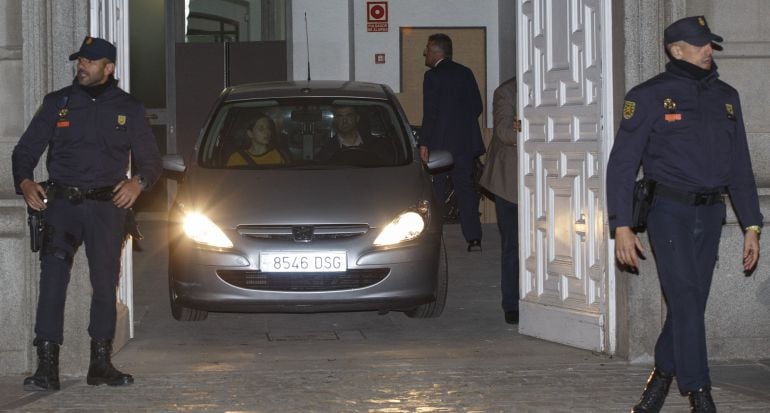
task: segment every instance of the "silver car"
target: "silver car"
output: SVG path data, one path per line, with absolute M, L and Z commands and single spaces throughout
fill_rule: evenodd
M 187 164 L 178 154 L 164 157 L 164 169 L 179 182 L 177 196 L 169 215 L 169 291 L 172 314 L 178 320 L 204 320 L 209 312 L 246 312 L 401 311 L 412 317 L 438 317 L 444 309 L 447 289 L 447 263 L 443 244 L 440 205 L 433 193 L 429 169 L 448 168 L 453 160 L 447 152 L 433 152 L 427 166 L 420 159 L 412 131 L 393 91 L 385 85 L 356 82 L 309 81 L 241 85 L 225 89 L 216 102 Z

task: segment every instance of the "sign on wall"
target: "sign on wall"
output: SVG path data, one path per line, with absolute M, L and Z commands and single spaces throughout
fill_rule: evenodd
M 367 2 L 367 32 L 388 32 L 388 5 L 386 1 L 373 1 L 371 2 Z

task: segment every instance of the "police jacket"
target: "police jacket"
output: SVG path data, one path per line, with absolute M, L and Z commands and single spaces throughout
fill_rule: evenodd
M 692 192 L 705 192 L 728 191 L 739 219 L 744 227 L 762 224 L 755 181 L 752 169 L 738 93 L 735 89 L 719 79 L 715 64 L 705 77 L 699 79 L 683 67 L 686 63 L 669 62 L 664 72 L 630 90 L 625 98 L 623 117 L 611 153 L 607 170 L 607 189 L 608 217 L 611 230 L 631 224 L 632 191 L 641 160 L 645 176 L 676 190 Z
M 161 158 L 155 139 L 147 122 L 143 105 L 130 95 L 117 87 L 117 81 L 110 77 L 110 83 L 102 93 L 93 99 L 75 80 L 72 85 L 46 95 L 43 102 L 13 151 L 12 158 L 12 171 L 16 193 L 21 194 L 20 184 L 25 178 L 34 180 L 33 171 L 44 151 L 48 146 L 47 168 L 50 180 L 65 185 L 88 189 L 111 186 L 126 178 L 130 153 L 135 167 L 134 174 L 140 174 L 148 187 L 157 180 L 161 172 Z

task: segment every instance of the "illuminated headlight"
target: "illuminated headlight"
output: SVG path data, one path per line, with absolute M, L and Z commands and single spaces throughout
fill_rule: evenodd
M 184 218 L 183 223 L 183 229 L 185 234 L 194 241 L 201 244 L 221 248 L 232 248 L 233 244 L 220 228 L 204 215 L 199 213 L 187 213 Z
M 391 245 L 417 238 L 423 231 L 425 227 L 425 220 L 418 212 L 410 211 L 402 214 L 386 226 L 374 242 L 374 245 L 381 246 Z

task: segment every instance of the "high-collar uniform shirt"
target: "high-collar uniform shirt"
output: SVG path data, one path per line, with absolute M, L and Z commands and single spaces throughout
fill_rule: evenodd
M 161 174 L 162 166 L 161 158 L 155 138 L 145 117 L 145 109 L 141 103 L 117 86 L 117 81 L 112 79 L 97 96 L 93 97 L 75 80 L 72 85 L 46 95 L 41 106 L 35 115 L 13 151 L 13 176 L 16 192 L 21 195 L 20 182 L 25 179 L 34 180 L 34 169 L 43 153 L 48 146 L 47 167 L 50 180 L 59 184 L 87 189 L 111 186 L 125 179 L 131 160 L 135 166 L 133 173 L 141 175 L 146 184 L 145 189 L 154 183 Z
M 608 217 L 611 230 L 623 226 L 631 226 L 633 187 L 641 162 L 645 176 L 676 190 L 692 192 L 707 192 L 728 191 L 742 226 L 761 225 L 762 221 L 738 92 L 732 87 L 720 79 L 715 63 L 708 72 L 684 61 L 672 61 L 667 64 L 666 71 L 630 90 L 625 98 L 621 122 L 611 153 L 607 169 L 607 187 Z

